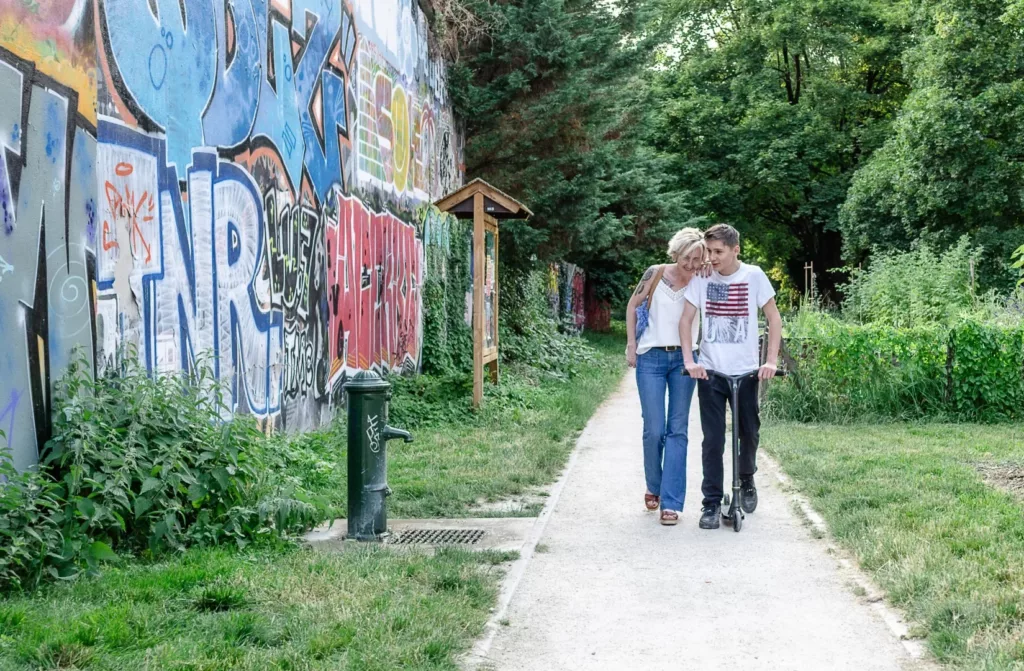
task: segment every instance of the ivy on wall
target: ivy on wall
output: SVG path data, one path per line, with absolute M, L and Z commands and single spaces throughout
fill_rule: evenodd
M 472 361 L 472 337 L 468 316 L 472 290 L 470 268 L 472 233 L 472 223 L 441 211 L 435 205 L 421 207 L 417 214 L 424 246 L 425 270 L 423 289 L 423 343 L 422 372 L 432 374 L 446 374 L 470 371 Z

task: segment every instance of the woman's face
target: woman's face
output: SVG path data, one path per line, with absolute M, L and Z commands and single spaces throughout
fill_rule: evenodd
M 703 247 L 699 246 L 687 255 L 680 255 L 677 259 L 677 264 L 680 270 L 686 273 L 694 273 L 701 269 L 704 261 Z

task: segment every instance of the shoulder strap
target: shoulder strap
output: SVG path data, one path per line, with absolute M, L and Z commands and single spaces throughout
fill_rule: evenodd
M 648 311 L 649 313 L 653 311 L 653 302 L 651 298 L 654 292 L 662 280 L 665 270 L 665 266 L 661 265 L 655 275 L 645 298 L 648 304 Z

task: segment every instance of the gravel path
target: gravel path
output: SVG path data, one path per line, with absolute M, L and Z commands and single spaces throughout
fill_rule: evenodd
M 580 439 L 577 456 L 535 552 L 514 592 L 507 614 L 479 668 L 512 671 L 710 669 L 718 668 L 799 670 L 904 671 L 927 668 L 923 662 L 915 661 L 871 606 L 854 594 L 847 573 L 799 519 L 766 460 L 761 461 L 758 476 L 760 503 L 739 534 L 724 526 L 716 531 L 699 530 L 701 433 L 695 397 L 690 422 L 690 446 L 686 508 L 677 527 L 663 527 L 643 507 L 640 409 L 632 373 L 591 421 Z M 731 463 L 726 453 L 727 479 Z

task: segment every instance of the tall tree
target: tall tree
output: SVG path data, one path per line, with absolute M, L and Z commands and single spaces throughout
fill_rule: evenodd
M 658 82 L 655 147 L 674 156 L 673 171 L 693 198 L 695 212 L 736 224 L 763 262 L 787 260 L 789 275 L 802 281 L 802 264 L 811 260 L 820 272 L 842 265 L 838 213 L 855 170 L 881 145 L 908 90 L 901 59 L 910 37 L 902 5 L 870 0 L 678 0 L 675 5 L 676 37 L 663 54 Z M 838 280 L 834 275 L 819 274 L 826 290 Z
M 660 247 L 674 230 L 690 216 L 683 198 L 667 175 L 667 162 L 643 142 L 649 124 L 649 64 L 662 27 L 658 5 L 647 0 L 618 4 L 579 0 L 512 0 L 498 4 L 479 0 L 470 6 L 492 29 L 468 48 L 450 73 L 454 101 L 467 126 L 466 171 L 469 177 L 481 176 L 525 201 L 536 214 L 528 224 L 512 223 L 503 229 L 503 261 L 525 266 L 535 254 L 541 259 L 568 260 L 583 265 L 613 298 L 617 287 L 636 282 L 630 273 L 649 249 Z
M 935 0 L 919 3 L 914 18 L 915 32 L 923 37 L 905 58 L 913 90 L 902 106 L 891 137 L 857 174 L 840 217 L 849 255 L 862 255 L 874 245 L 905 248 L 921 237 L 935 246 L 947 246 L 966 233 L 987 250 L 981 276 L 984 284 L 1010 287 L 1016 275 L 1007 265 L 1012 251 L 1024 242 L 1024 32 L 1024 2 L 1000 0 Z

